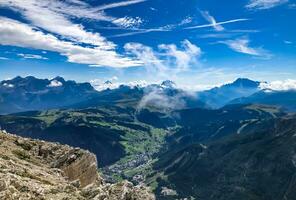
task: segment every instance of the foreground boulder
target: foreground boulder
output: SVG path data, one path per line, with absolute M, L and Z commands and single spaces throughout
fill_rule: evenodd
M 155 198 L 145 186 L 133 186 L 133 184 L 127 181 L 114 184 L 105 183 L 97 171 L 97 161 L 95 155 L 87 151 L 55 143 L 51 143 L 42 141 L 23 138 L 0 131 L 0 199 L 7 199 L 16 200 L 21 199 L 25 200 L 34 199 L 44 199 L 64 200 L 68 199 L 79 200 L 93 199 L 98 200 L 154 200 Z

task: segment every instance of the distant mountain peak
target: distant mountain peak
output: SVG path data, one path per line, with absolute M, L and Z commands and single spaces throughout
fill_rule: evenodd
M 53 81 L 57 81 L 63 83 L 65 83 L 65 79 L 62 77 L 58 76 L 50 80 Z
M 28 80 L 33 80 L 38 79 L 33 76 L 28 76 L 24 78 Z
M 176 86 L 176 85 L 173 81 L 169 80 L 166 80 L 162 82 L 161 85 L 163 87 L 171 88 L 175 88 Z
M 19 80 L 24 79 L 20 76 L 17 76 L 14 78 L 10 80 Z
M 229 84 L 230 85 L 238 87 L 253 87 L 255 88 L 259 86 L 260 84 L 260 82 L 251 80 L 247 78 L 240 78 L 236 79 L 233 83 Z
M 6 80 L 7 82 L 16 83 L 26 80 L 30 80 L 28 79 L 33 78 L 29 76 L 24 78 L 20 76 L 17 76 L 9 80 Z
M 108 80 L 104 82 L 104 84 L 109 85 L 114 84 L 109 80 Z

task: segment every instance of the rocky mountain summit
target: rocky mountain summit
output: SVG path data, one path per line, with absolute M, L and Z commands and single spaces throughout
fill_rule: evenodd
M 87 151 L 81 149 L 55 143 L 51 143 L 38 140 L 28 139 L 9 134 L 4 131 L 0 131 L 0 199 L 7 199 L 16 200 L 21 199 L 25 200 L 34 199 L 47 199 L 64 200 L 68 199 L 85 200 L 91 199 L 100 200 L 153 200 L 155 198 L 145 186 L 133 186 L 132 183 L 125 181 L 113 184 L 105 183 L 101 177 L 97 170 L 97 160 L 95 155 Z

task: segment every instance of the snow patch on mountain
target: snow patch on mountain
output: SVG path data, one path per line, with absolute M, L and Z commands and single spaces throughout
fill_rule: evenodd
M 3 83 L 3 86 L 9 88 L 13 88 L 15 86 L 13 84 L 5 83 Z
M 46 87 L 59 87 L 63 86 L 63 83 L 57 80 L 51 80 L 50 84 Z

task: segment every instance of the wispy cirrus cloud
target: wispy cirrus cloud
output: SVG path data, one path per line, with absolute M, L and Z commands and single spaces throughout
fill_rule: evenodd
M 247 9 L 256 10 L 260 10 L 269 9 L 286 3 L 290 1 L 288 0 L 250 0 L 250 1 L 246 6 Z
M 115 8 L 127 6 L 140 3 L 147 1 L 148 0 L 126 0 L 128 1 L 124 1 L 108 4 L 97 7 L 97 10 L 105 10 Z
M 237 52 L 241 53 L 255 56 L 264 58 L 268 58 L 271 56 L 267 51 L 260 47 L 251 47 L 250 45 L 250 41 L 248 38 L 244 37 L 242 38 L 240 38 L 232 40 L 220 41 L 219 43 L 227 45 L 229 48 Z
M 210 23 L 211 23 L 212 27 L 217 31 L 223 31 L 224 29 L 225 28 L 220 25 L 222 24 L 217 24 L 216 19 L 212 16 L 210 15 L 208 11 L 202 11 L 201 13 L 204 18 Z
M 21 53 L 17 54 L 18 56 L 23 58 L 26 59 L 33 59 L 44 60 L 48 60 L 48 58 L 40 55 L 32 54 L 26 54 Z
M 134 26 L 126 27 L 129 29 L 125 29 L 130 31 L 131 32 L 122 33 L 109 36 L 106 38 L 111 38 L 124 37 L 136 35 L 148 33 L 155 32 L 168 32 L 173 31 L 177 28 L 191 23 L 192 21 L 192 17 L 188 16 L 178 23 L 174 24 L 171 24 L 159 27 L 153 28 L 138 28 Z M 100 27 L 103 29 L 119 29 L 116 27 Z M 140 22 L 142 23 L 143 21 L 141 20 Z
M 223 31 L 224 29 L 225 28 L 221 25 L 227 24 L 239 22 L 247 21 L 250 19 L 243 18 L 228 20 L 229 21 L 217 22 L 216 19 L 212 16 L 210 15 L 208 11 L 201 11 L 202 16 L 210 23 L 208 24 L 200 25 L 187 27 L 183 29 L 198 29 L 203 28 L 212 27 L 217 31 Z
M 201 11 L 202 16 L 210 23 L 208 24 L 194 26 L 186 27 L 183 26 L 190 24 L 193 20 L 192 17 L 188 16 L 178 23 L 174 24 L 170 24 L 165 26 L 147 29 L 139 28 L 126 29 L 132 31 L 130 32 L 117 34 L 115 35 L 108 36 L 108 38 L 123 37 L 131 36 L 136 35 L 154 32 L 168 32 L 176 30 L 177 28 L 184 27 L 183 29 L 187 30 L 192 29 L 198 29 L 210 27 L 214 28 L 217 32 L 225 31 L 225 28 L 221 25 L 239 22 L 247 21 L 250 19 L 243 18 L 235 19 L 221 22 L 217 22 L 215 18 L 214 17 L 210 15 L 208 11 Z M 102 27 L 107 29 L 111 29 L 113 28 L 107 27 Z M 117 27 L 113 27 L 114 30 Z
M 226 30 L 222 32 L 209 33 L 197 35 L 200 38 L 213 38 L 224 39 L 237 37 L 245 35 L 247 33 L 257 33 L 261 31 L 257 30 L 242 30 L 238 29 L 236 30 Z
M 130 36 L 142 34 L 154 32 L 168 32 L 172 30 L 166 27 L 160 27 L 158 28 L 142 29 L 131 29 L 132 32 L 122 33 L 114 35 L 109 36 L 106 38 L 108 38 L 125 37 Z

